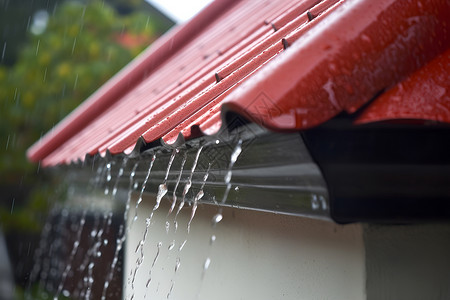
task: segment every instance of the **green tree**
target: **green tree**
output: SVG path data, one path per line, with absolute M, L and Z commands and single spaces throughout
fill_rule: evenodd
M 47 208 L 42 202 L 46 197 L 45 190 L 41 185 L 36 188 L 38 166 L 29 163 L 25 156 L 26 149 L 93 92 L 161 34 L 161 29 L 170 27 L 166 20 L 147 13 L 137 12 L 122 14 L 117 13 L 115 9 L 102 1 L 67 1 L 61 3 L 50 13 L 45 31 L 38 34 L 29 34 L 28 40 L 17 55 L 17 62 L 11 66 L 0 66 L 0 154 L 0 191 L 3 196 L 0 206 L 0 224 L 4 227 L 39 227 L 29 224 L 34 221 L 30 214 Z M 28 189 L 32 192 L 30 197 L 26 197 Z M 19 189 L 24 196 L 16 194 Z M 17 205 L 11 210 L 15 200 Z M 22 214 L 26 214 L 21 218 L 17 217 Z M 23 202 L 20 198 L 28 199 Z

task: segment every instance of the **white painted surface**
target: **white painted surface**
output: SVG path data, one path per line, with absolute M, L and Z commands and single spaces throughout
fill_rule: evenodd
M 191 208 L 186 207 L 178 217 L 179 228 L 175 234 L 173 225 L 174 213 L 167 219 L 169 205 L 168 200 L 164 199 L 160 207 L 154 214 L 145 246 L 144 260 L 136 275 L 136 279 L 133 291 L 130 282 L 140 252 L 134 253 L 145 228 L 145 219 L 150 213 L 156 199 L 147 197 L 140 205 L 138 212 L 138 220 L 133 224 L 127 242 L 127 255 L 125 265 L 126 298 L 130 299 L 134 291 L 134 299 L 156 299 L 166 299 L 173 283 L 173 288 L 170 299 L 308 299 L 365 299 L 365 266 L 362 228 L 359 224 L 342 226 L 327 222 L 296 217 L 228 208 L 223 210 L 224 218 L 215 228 L 211 224 L 211 219 L 218 212 L 218 207 L 205 205 L 199 206 L 189 234 L 186 230 Z M 152 279 L 147 291 L 145 287 L 151 266 L 157 251 L 158 242 L 162 242 L 159 256 L 151 272 Z M 207 258 L 211 259 L 209 269 L 203 273 L 203 267 Z M 170 223 L 170 231 L 166 234 L 165 223 L 168 219 Z M 167 250 L 173 239 L 176 246 L 171 250 Z M 129 221 L 134 215 L 134 205 L 132 204 Z M 175 272 L 177 257 L 180 262 L 179 270 Z M 185 247 L 179 252 L 178 248 L 187 239 Z M 211 246 L 210 241 L 212 235 L 217 236 L 215 241 Z

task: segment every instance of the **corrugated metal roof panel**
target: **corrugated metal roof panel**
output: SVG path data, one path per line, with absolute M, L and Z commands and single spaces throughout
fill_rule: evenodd
M 449 74 L 450 66 L 450 49 L 449 49 L 422 68 L 373 101 L 373 103 L 366 109 L 362 113 L 358 118 L 357 123 L 364 123 L 400 119 L 433 120 L 443 122 L 450 123 L 450 91 L 449 86 L 450 78 Z
M 43 165 L 53 165 L 83 159 L 85 154 L 130 152 L 140 137 L 149 143 L 161 138 L 169 144 L 181 133 L 188 139 L 193 135 L 191 127 L 196 125 L 208 135 L 217 131 L 221 123 L 221 111 L 233 110 L 255 122 L 274 130 L 297 130 L 312 127 L 325 121 L 342 111 L 353 113 L 381 90 L 391 87 L 447 49 L 450 42 L 450 4 L 445 1 L 430 1 L 425 5 L 404 0 L 360 1 L 353 0 L 341 1 L 256 1 L 244 0 L 239 2 L 217 1 L 191 21 L 159 41 L 117 75 L 63 122 L 28 151 L 31 160 L 42 160 Z

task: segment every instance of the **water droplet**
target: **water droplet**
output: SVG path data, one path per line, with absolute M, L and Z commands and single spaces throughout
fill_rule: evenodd
M 184 168 L 184 167 L 187 157 L 186 153 L 184 153 L 183 159 L 181 163 L 180 171 L 178 175 L 177 181 L 172 194 L 173 201 L 172 199 L 172 204 L 169 210 L 169 214 L 172 213 L 172 212 L 175 207 L 177 199 L 176 192 L 180 182 Z
M 170 224 L 167 220 L 165 224 L 166 233 L 168 234 L 169 233 L 170 225 Z
M 328 208 L 326 200 L 321 194 L 319 197 L 319 199 L 322 205 L 322 209 L 325 210 L 329 209 Z
M 180 259 L 178 256 L 176 259 L 175 272 L 177 272 L 181 265 Z
M 132 225 L 137 219 L 137 216 L 139 205 L 142 201 L 143 200 L 143 196 L 147 182 L 148 182 L 154 163 L 156 159 L 156 155 L 154 154 L 149 165 L 149 169 L 148 170 L 146 176 L 142 185 L 139 197 L 136 203 L 135 210 L 135 214 Z
M 161 201 L 162 199 L 166 194 L 168 190 L 167 187 L 166 183 L 163 183 L 159 185 L 157 194 L 156 199 L 156 203 L 153 209 L 154 210 L 158 209 Z
M 168 247 L 168 249 L 169 251 L 173 249 L 175 245 L 175 240 L 173 240 Z
M 217 213 L 212 219 L 212 225 L 214 226 L 220 222 L 223 218 L 223 215 L 221 213 Z
M 210 244 L 212 245 L 215 241 L 216 240 L 216 236 L 214 235 L 212 235 L 210 239 Z
M 242 140 L 239 140 L 233 151 L 231 157 L 230 162 L 231 168 L 237 160 L 238 156 L 240 155 L 242 151 L 242 146 L 241 148 L 242 142 Z
M 176 215 L 177 216 L 183 207 L 185 203 L 185 199 L 186 195 L 190 189 L 190 188 L 192 184 L 192 178 L 196 168 L 198 161 L 200 155 L 203 148 L 203 146 L 201 146 L 197 151 L 196 156 L 193 163 L 191 170 L 190 175 L 186 184 L 184 188 L 181 201 L 178 209 Z
M 311 202 L 311 206 L 313 210 L 318 210 L 320 206 L 319 201 L 317 195 L 313 194 L 315 195 L 312 195 Z
M 207 257 L 204 263 L 203 269 L 206 271 L 209 267 L 211 262 L 211 260 L 208 256 L 208 259 Z
M 69 297 L 70 296 L 70 292 L 67 290 L 63 290 L 62 293 L 64 297 Z
M 235 191 L 239 191 L 239 187 L 237 185 L 235 188 Z
M 178 250 L 178 251 L 182 251 L 182 250 L 187 242 L 187 240 L 184 240 L 182 244 L 180 246 Z
M 106 167 L 107 171 L 107 182 L 111 181 L 112 176 L 111 175 L 111 163 L 107 163 Z

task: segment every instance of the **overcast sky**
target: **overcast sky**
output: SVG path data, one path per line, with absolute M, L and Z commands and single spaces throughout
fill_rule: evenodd
M 212 0 L 152 0 L 145 0 L 147 1 L 156 7 L 170 17 L 175 21 L 179 23 L 184 22 L 192 17 L 204 7 L 208 4 L 212 2 Z

